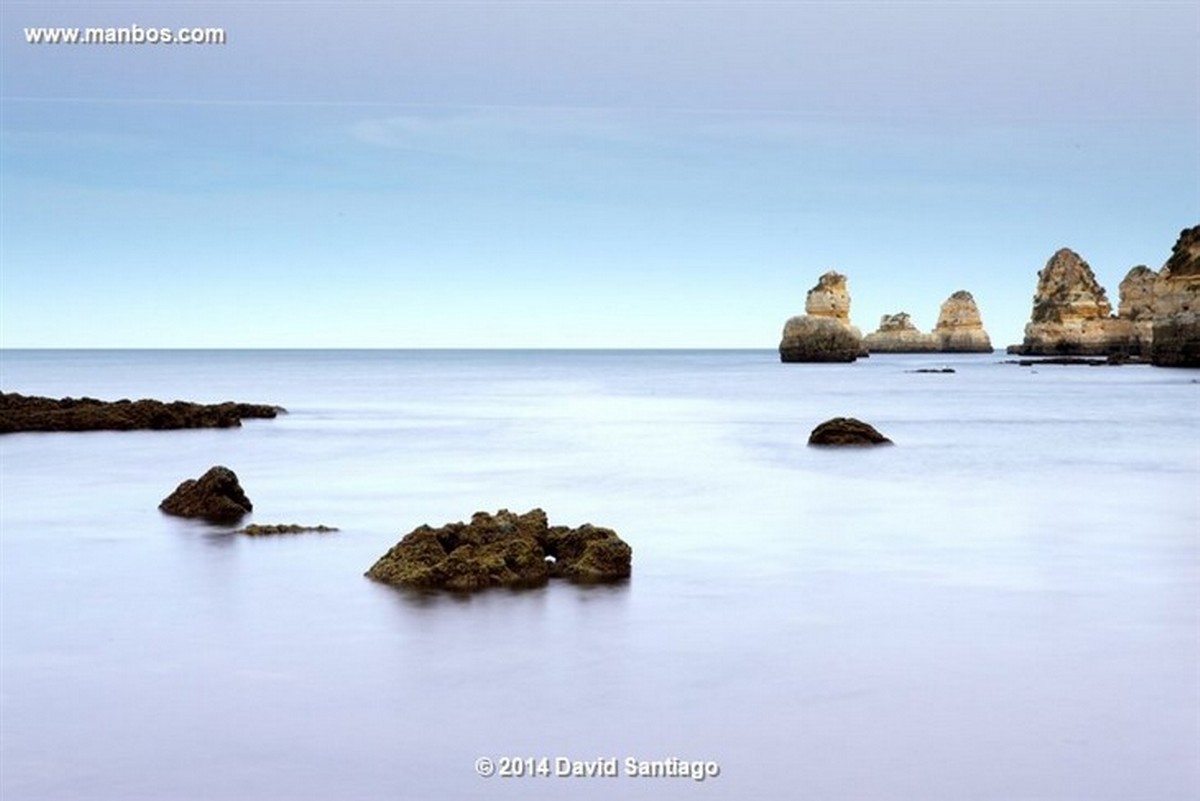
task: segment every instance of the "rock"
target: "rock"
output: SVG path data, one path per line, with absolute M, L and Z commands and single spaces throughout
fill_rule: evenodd
M 1119 354 L 1110 354 L 1109 356 L 1101 358 L 1073 357 L 1048 357 L 1032 359 L 1024 359 L 1004 362 L 1010 364 L 1016 364 L 1023 367 L 1034 367 L 1040 365 L 1074 366 L 1078 365 L 1091 366 L 1115 366 L 1125 363 L 1125 357 Z
M 1026 326 L 1023 344 L 1008 350 L 1023 355 L 1105 355 L 1111 352 L 1127 350 L 1132 337 L 1132 325 L 1129 321 L 1111 317 L 1111 307 L 1104 289 L 1098 283 L 1089 265 L 1074 251 L 1064 248 L 1056 252 L 1038 274 L 1038 284 L 1034 299 L 1031 320 Z
M 961 290 L 953 293 L 941 306 L 938 320 L 932 336 L 936 343 L 936 350 L 943 352 L 972 353 L 989 353 L 993 350 L 990 338 L 983 327 L 980 313 L 972 293 Z
M 1131 355 L 1149 355 L 1152 340 L 1155 292 L 1159 277 L 1154 271 L 1142 264 L 1131 269 L 1119 285 L 1119 296 L 1118 317 L 1130 323 L 1130 339 L 1127 350 Z
M 612 530 L 586 524 L 575 529 L 559 526 L 549 527 L 545 511 L 536 508 L 520 516 L 504 509 L 493 515 L 481 511 L 474 514 L 470 523 L 451 523 L 436 529 L 423 525 L 406 535 L 368 570 L 366 576 L 385 583 L 419 589 L 442 589 L 467 592 L 498 586 L 515 587 L 539 586 L 555 576 L 582 583 L 610 582 L 630 577 L 632 549 Z
M 921 368 L 907 371 L 905 372 L 920 374 L 952 374 L 957 372 L 954 368 L 945 367 L 941 368 Z
M 869 424 L 854 418 L 837 417 L 826 421 L 814 428 L 808 441 L 809 446 L 869 446 L 894 444 L 890 440 Z
M 1153 365 L 1175 367 L 1200 367 L 1200 225 L 1181 231 L 1170 257 L 1161 271 L 1155 286 L 1154 309 L 1150 358 Z
M 243 418 L 273 418 L 284 410 L 278 406 L 229 402 L 207 405 L 178 401 L 168 403 L 150 399 L 131 401 L 126 399 L 110 402 L 85 397 L 56 399 L 10 393 L 0 393 L 0 433 L 39 431 L 45 432 L 110 430 L 167 430 L 193 428 L 223 428 L 240 426 Z
M 921 332 L 911 321 L 910 315 L 904 312 L 899 312 L 895 314 L 882 316 L 878 330 L 864 337 L 864 345 L 870 353 L 915 353 L 932 352 L 938 350 L 938 343 L 933 335 Z
M 805 315 L 834 319 L 846 326 L 850 326 L 850 299 L 846 276 L 830 270 L 820 277 L 816 286 L 806 294 Z
M 236 474 L 228 468 L 221 466 L 214 466 L 198 479 L 186 479 L 166 498 L 160 503 L 159 508 L 166 514 L 191 518 L 201 518 L 214 522 L 235 522 L 254 508 L 238 482 Z
M 805 315 L 790 318 L 785 324 L 779 348 L 782 362 L 851 362 L 866 353 L 861 332 L 849 323 L 850 300 L 846 277 L 831 270 L 820 277 L 817 285 L 806 294 Z
M 338 532 L 338 528 L 321 525 L 311 526 L 305 526 L 293 524 L 252 524 L 234 532 L 254 536 L 266 536 L 284 534 L 291 534 L 312 532 L 323 533 Z
M 863 350 L 863 340 L 856 330 L 846 326 L 831 318 L 800 316 L 789 319 L 785 325 L 779 349 L 782 362 L 854 362 Z

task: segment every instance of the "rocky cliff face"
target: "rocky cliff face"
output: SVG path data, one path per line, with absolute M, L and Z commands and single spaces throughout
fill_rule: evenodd
M 961 290 L 954 293 L 942 304 L 937 324 L 932 335 L 937 345 L 937 350 L 944 352 L 992 352 L 993 348 L 989 337 L 983 327 L 981 316 L 976 303 L 970 292 Z
M 936 339 L 931 335 L 920 331 L 911 321 L 911 316 L 903 311 L 895 314 L 882 316 L 878 330 L 864 337 L 864 344 L 868 351 L 874 353 L 916 353 L 937 351 L 938 347 Z
M 851 362 L 865 353 L 861 332 L 849 323 L 850 299 L 846 276 L 830 271 L 821 276 L 816 286 L 808 292 L 805 305 L 806 315 L 790 318 L 785 324 L 779 348 L 782 362 Z
M 1130 322 L 1111 317 L 1112 310 L 1104 289 L 1098 283 L 1090 266 L 1074 251 L 1064 248 L 1056 252 L 1038 274 L 1038 283 L 1033 302 L 1033 310 L 1030 323 L 1026 325 L 1023 344 L 1009 349 L 1023 355 L 1101 355 L 1128 350 L 1132 329 Z
M 1150 351 L 1151 361 L 1158 366 L 1200 367 L 1200 225 L 1181 231 L 1170 257 L 1160 272 L 1154 287 L 1152 338 Z

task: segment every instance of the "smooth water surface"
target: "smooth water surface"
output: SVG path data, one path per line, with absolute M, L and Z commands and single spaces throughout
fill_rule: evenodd
M 997 355 L 876 356 L 850 365 L 781 365 L 773 352 L 28 352 L 0 351 L 0 388 L 25 394 L 263 402 L 287 406 L 289 414 L 231 430 L 4 435 L 0 444 L 0 798 L 21 799 L 1115 799 L 1200 798 L 1200 372 L 1139 366 L 1018 368 Z M 361 574 L 407 531 L 501 508 L 525 511 L 538 505 L 557 523 L 612 526 L 634 547 L 634 576 L 626 585 L 489 592 L 468 598 L 413 595 L 366 580 Z M 160 514 L 156 505 L 181 481 L 217 463 L 234 468 L 256 508 L 246 522 L 338 525 L 340 533 L 257 538 Z M 490 757 L 715 761 L 716 778 L 480 778 L 475 760 Z M 806 448 L 809 429 L 841 414 L 865 418 L 898 443 L 892 448 L 847 451 Z M 955 374 L 912 373 L 948 364 Z

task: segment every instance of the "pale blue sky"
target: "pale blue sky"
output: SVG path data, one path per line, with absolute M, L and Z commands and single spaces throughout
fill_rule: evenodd
M 4 0 L 0 10 L 0 346 L 16 347 L 775 347 L 785 318 L 802 312 L 805 293 L 828 268 L 849 275 L 854 323 L 873 331 L 881 314 L 905 310 L 926 330 L 953 290 L 972 290 L 997 347 L 1019 341 L 1040 267 L 1058 247 L 1071 246 L 1091 263 L 1115 304 L 1119 279 L 1134 265 L 1162 266 L 1180 229 L 1200 222 L 1200 3 L 942 2 L 26 3 Z M 133 25 L 146 27 L 221 26 L 229 37 L 225 46 L 37 46 L 25 44 L 25 27 Z

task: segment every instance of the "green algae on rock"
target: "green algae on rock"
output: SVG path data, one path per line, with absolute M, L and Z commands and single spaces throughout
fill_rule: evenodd
M 406 535 L 368 570 L 365 576 L 381 582 L 405 587 L 469 592 L 494 587 L 536 587 L 558 576 L 577 583 L 606 583 L 630 577 L 632 550 L 613 530 L 586 524 L 574 529 L 563 526 L 549 526 L 546 513 L 538 508 L 521 515 L 502 509 L 494 515 L 477 511 L 469 523 L 450 523 L 436 529 L 424 524 Z

